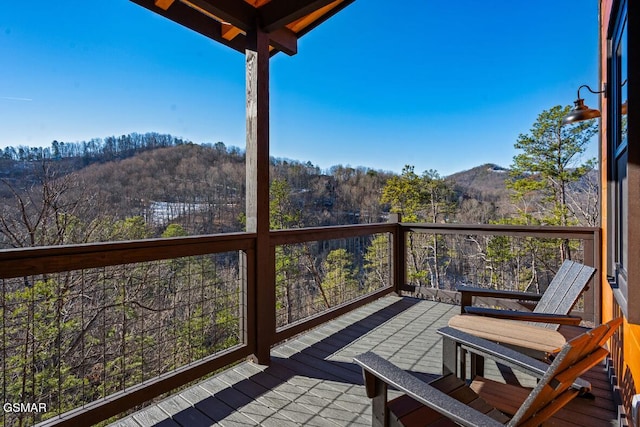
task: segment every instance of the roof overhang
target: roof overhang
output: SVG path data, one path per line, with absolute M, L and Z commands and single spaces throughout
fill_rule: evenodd
M 183 26 L 191 29 L 209 38 L 243 53 L 246 47 L 246 33 L 258 29 L 269 35 L 271 56 L 281 51 L 291 56 L 297 53 L 297 40 L 340 11 L 355 0 L 130 0 Z

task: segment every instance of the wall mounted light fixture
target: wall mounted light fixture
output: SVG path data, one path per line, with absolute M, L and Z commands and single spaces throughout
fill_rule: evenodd
M 591 93 L 596 94 L 600 94 L 605 92 L 605 90 L 597 91 L 592 90 L 588 85 L 583 85 L 578 88 L 578 93 L 576 101 L 574 101 L 574 108 L 568 115 L 564 117 L 562 121 L 562 125 L 568 124 L 600 117 L 601 115 L 600 111 L 596 109 L 592 109 L 585 105 L 583 100 L 580 96 L 580 90 L 583 88 L 587 88 Z

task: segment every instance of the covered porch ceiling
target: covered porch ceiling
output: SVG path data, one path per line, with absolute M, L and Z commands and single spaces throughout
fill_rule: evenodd
M 240 52 L 244 53 L 247 45 L 247 33 L 257 28 L 269 35 L 269 51 L 271 56 L 281 51 L 291 56 L 297 53 L 297 40 L 329 18 L 350 4 L 355 0 L 130 0 L 156 13 Z

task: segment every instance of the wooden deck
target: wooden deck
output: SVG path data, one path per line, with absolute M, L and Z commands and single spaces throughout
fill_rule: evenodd
M 401 367 L 427 379 L 441 372 L 441 339 L 435 330 L 447 325 L 448 319 L 459 312 L 458 306 L 409 298 L 386 297 L 319 327 L 272 349 L 272 364 L 267 368 L 246 361 L 209 379 L 110 425 L 122 427 L 159 426 L 165 427 L 178 426 L 196 427 L 213 425 L 228 426 L 334 426 L 371 425 L 371 401 L 365 396 L 361 371 L 351 360 L 354 355 L 371 350 Z M 558 416 L 558 420 L 548 425 L 563 425 L 596 426 L 617 425 L 617 412 L 604 367 L 599 365 L 591 371 L 587 379 L 593 383 L 595 399 L 578 398 Z M 534 384 L 532 378 L 498 368 L 495 364 L 487 363 L 485 375 L 494 379 L 505 378 L 529 387 Z

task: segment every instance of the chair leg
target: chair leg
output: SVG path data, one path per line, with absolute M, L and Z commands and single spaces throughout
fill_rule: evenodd
M 372 427 L 388 427 L 389 423 L 389 412 L 387 404 L 387 384 L 366 370 L 364 375 L 366 391 L 369 398 L 372 398 Z
M 472 353 L 471 354 L 471 377 L 472 379 L 478 376 L 484 376 L 484 368 L 485 360 L 482 356 Z
M 444 336 L 443 343 L 442 366 L 442 374 L 445 375 L 452 374 L 457 375 L 459 371 L 458 360 L 459 362 L 458 352 L 459 348 L 456 342 Z

